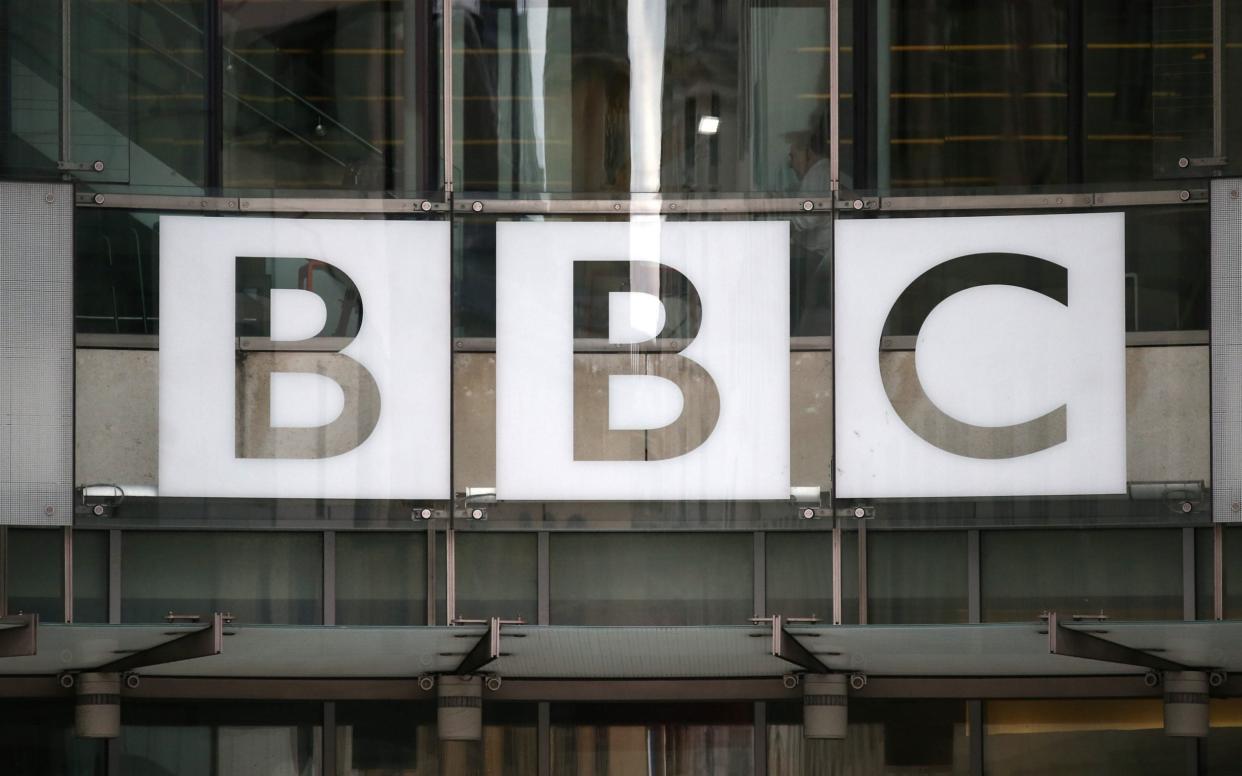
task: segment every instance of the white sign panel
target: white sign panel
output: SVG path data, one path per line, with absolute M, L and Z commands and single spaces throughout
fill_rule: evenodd
M 787 222 L 665 223 L 655 219 L 628 223 L 505 222 L 497 225 L 497 498 L 513 500 L 756 500 L 789 498 L 789 240 Z M 575 337 L 623 346 L 613 353 L 575 353 Z M 642 344 L 661 345 L 659 354 Z
M 161 496 L 398 499 L 449 499 L 450 403 L 449 226 L 443 222 L 181 217 L 160 218 L 160 273 L 159 492 Z M 250 326 L 258 347 L 237 347 Z
M 848 498 L 963 497 L 1124 493 L 1126 477 L 1124 288 L 1124 217 L 1123 213 L 1024 216 L 846 220 L 837 223 L 835 264 L 835 456 L 837 496 Z M 881 336 L 917 333 L 915 352 L 881 352 Z

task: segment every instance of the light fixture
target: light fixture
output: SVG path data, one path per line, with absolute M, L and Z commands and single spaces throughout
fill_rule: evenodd
M 808 674 L 803 677 L 803 721 L 804 737 L 808 739 L 845 739 L 848 725 L 847 675 L 842 674 Z
M 481 700 L 483 683 L 481 678 L 477 676 L 444 675 L 439 677 L 436 685 L 438 690 L 437 709 L 437 725 L 439 739 L 443 741 L 479 741 L 482 736 Z
M 1164 688 L 1164 729 L 1166 735 L 1178 737 L 1204 737 L 1208 735 L 1209 727 L 1209 676 L 1207 672 L 1199 671 L 1166 671 L 1163 676 Z
M 698 133 L 702 135 L 715 135 L 719 129 L 720 120 L 718 116 L 705 115 L 699 118 L 698 129 Z

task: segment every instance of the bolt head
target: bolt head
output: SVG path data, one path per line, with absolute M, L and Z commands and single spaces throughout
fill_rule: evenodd
M 44 201 L 49 204 L 53 203 L 55 200 L 55 195 L 49 193 L 44 196 Z
M 425 212 L 431 210 L 432 206 L 431 201 L 423 201 L 420 205 L 420 209 Z
M 47 516 L 52 516 L 55 512 L 54 506 L 46 505 L 44 511 Z
M 93 200 L 94 204 L 98 205 L 102 205 L 104 203 L 105 199 L 104 195 L 98 193 L 93 196 Z
M 472 509 L 470 514 L 472 518 L 476 520 L 481 519 L 484 515 L 483 509 L 478 508 Z
M 814 207 L 814 203 L 810 200 L 804 200 L 801 206 L 804 211 L 811 211 Z
M 1191 196 L 1190 192 L 1187 190 L 1182 190 L 1179 194 L 1179 199 L 1182 201 L 1188 201 Z
M 92 169 L 96 172 L 102 172 L 105 168 L 105 163 L 101 160 L 95 160 L 92 165 Z
M 419 517 L 424 520 L 432 518 L 432 512 L 429 508 L 424 508 L 419 511 Z
M 860 210 L 864 209 L 865 202 L 861 199 L 855 199 L 852 204 L 854 210 Z
M 1180 506 L 1181 512 L 1186 514 L 1190 513 L 1193 509 L 1193 504 L 1189 501 L 1182 501 Z
M 473 212 L 482 212 L 483 208 L 483 203 L 480 201 L 475 201 L 471 203 L 471 208 Z
M 1184 169 L 1188 167 L 1190 163 L 1188 158 L 1184 156 L 1178 159 L 1177 163 L 1179 168 Z
M 801 515 L 804 519 L 812 519 L 814 516 L 814 509 L 809 507 L 802 510 Z
M 860 507 L 856 507 L 854 510 L 854 517 L 860 519 L 864 518 L 866 513 L 864 508 Z
M 105 507 L 101 504 L 97 504 L 92 507 L 92 513 L 96 516 L 103 516 L 105 512 Z

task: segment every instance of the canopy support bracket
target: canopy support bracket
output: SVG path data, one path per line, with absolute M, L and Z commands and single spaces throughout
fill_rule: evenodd
M 213 613 L 210 624 L 205 627 L 179 636 L 166 642 L 126 656 L 95 669 L 96 672 L 127 672 L 138 668 L 175 662 L 220 654 L 223 650 L 223 614 Z
M 1084 631 L 1068 628 L 1061 624 L 1056 612 L 1049 612 L 1047 620 L 1049 644 L 1049 650 L 1051 654 L 1143 667 L 1150 669 L 1178 671 L 1191 670 L 1186 666 L 1157 656 L 1145 651 L 1125 646 Z
M 38 613 L 31 613 L 0 617 L 0 657 L 11 657 L 32 656 L 37 654 L 37 634 L 39 619 Z

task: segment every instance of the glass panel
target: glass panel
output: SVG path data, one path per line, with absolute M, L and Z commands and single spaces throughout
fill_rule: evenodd
M 902 532 L 874 531 L 867 535 L 868 565 L 868 623 L 943 623 L 968 622 L 967 535 L 963 532 Z
M 848 707 L 849 722 L 847 737 L 842 741 L 804 739 L 801 703 L 767 703 L 767 773 L 771 776 L 798 776 L 802 774 L 852 773 L 891 776 L 899 774 L 952 774 L 964 776 L 970 772 L 965 701 L 877 701 L 851 698 Z
M 551 773 L 555 775 L 600 776 L 640 773 L 707 774 L 714 776 L 743 776 L 753 773 L 753 706 L 748 703 L 720 703 L 716 704 L 553 704 L 551 711 Z
M 74 0 L 73 4 L 72 161 L 81 163 L 104 162 L 103 172 L 79 172 L 79 178 L 92 185 L 117 183 L 140 187 L 145 191 L 192 194 L 208 185 L 208 88 L 207 23 L 206 3 L 202 0 L 172 0 L 168 2 L 134 4 L 115 1 Z
M 427 552 L 425 534 L 405 532 L 337 532 L 336 537 L 336 625 L 420 625 L 426 623 Z
M 1211 150 L 1211 7 L 1205 2 L 1194 6 L 1126 3 L 1119 0 L 1032 3 L 1010 0 L 982 4 L 948 0 L 899 0 L 879 5 L 856 2 L 843 4 L 843 50 L 842 185 L 858 190 L 1009 188 L 1078 184 L 1149 184 L 1168 177 L 1204 177 L 1208 168 L 1178 166 L 1179 157 L 1207 157 Z
M 530 623 L 536 623 L 538 614 L 537 563 L 537 536 L 533 534 L 506 534 L 459 532 L 456 536 L 456 572 L 457 616 L 476 619 L 494 617 L 521 618 Z
M 821 532 L 768 532 L 765 536 L 766 562 L 766 615 L 778 614 L 786 616 L 817 616 L 821 622 L 832 622 L 832 538 L 831 529 L 827 527 Z M 842 589 L 843 623 L 857 623 L 858 617 L 857 532 L 847 531 L 842 534 Z
M 74 621 L 80 623 L 106 623 L 108 619 L 108 582 L 109 578 L 108 561 L 108 533 L 104 531 L 89 531 L 77 530 L 73 536 L 73 571 Z
M 822 193 L 829 190 L 827 155 L 827 7 L 797 3 L 668 4 L 628 5 L 618 0 L 595 0 L 545 6 L 491 2 L 458 4 L 454 22 L 455 172 L 461 191 L 504 193 L 573 192 L 576 196 L 638 192 L 677 194 L 764 191 Z
M 1077 699 L 1072 701 L 988 701 L 985 706 L 984 768 L 987 773 L 1002 776 L 1020 776 L 1053 773 L 1075 776 L 1103 776 L 1139 773 L 1181 774 L 1185 770 L 1186 740 L 1164 735 L 1161 701 L 1152 699 L 1100 700 Z
M 551 588 L 550 617 L 552 625 L 662 625 L 745 624 L 752 615 L 752 540 L 749 534 L 660 534 L 555 534 L 550 537 Z
M 1209 620 L 1214 618 L 1214 549 L 1213 530 L 1209 528 L 1200 528 L 1195 530 L 1195 573 L 1196 595 L 1196 619 Z
M 322 615 L 322 539 L 318 533 L 150 532 L 126 532 L 122 545 L 122 622 L 160 622 L 169 613 L 208 616 L 214 612 L 231 613 L 237 623 L 318 624 Z
M 1154 530 L 988 531 L 981 536 L 982 572 L 982 613 L 984 621 L 1033 621 L 1046 611 L 1056 611 L 1063 616 L 1104 614 L 1113 619 L 1179 620 L 1182 612 L 1180 532 L 1176 529 Z
M 1242 760 L 1242 698 L 1213 698 L 1210 702 L 1210 731 L 1208 737 L 1202 741 L 1208 774 L 1226 774 L 1235 769 Z
M 222 4 L 224 40 L 224 186 L 240 190 L 314 189 L 340 191 L 426 192 L 438 187 L 437 113 L 438 32 L 428 3 L 348 2 L 343 0 L 309 3 L 286 0 L 256 4 L 239 0 L 227 0 Z
M 0 74 L 4 87 L 0 94 L 0 170 L 9 179 L 55 176 L 59 157 L 59 125 L 61 66 L 61 21 L 59 12 L 50 12 L 46 0 L 11 0 L 0 6 Z
M 5 772 L 14 776 L 41 776 L 45 774 L 63 774 L 67 776 L 104 776 L 106 772 L 105 740 L 78 738 L 74 731 L 74 706 L 63 699 L 41 700 L 24 698 L 0 700 L 0 762 L 4 763 Z
M 321 704 L 303 703 L 276 704 L 231 701 L 199 703 L 153 703 L 131 702 L 122 705 L 121 762 L 124 773 L 172 773 L 196 776 L 311 776 L 318 773 L 322 747 Z
M 8 566 L 7 573 L 8 609 L 10 613 L 37 613 L 43 622 L 58 622 L 64 620 L 63 589 L 63 565 L 64 535 L 62 530 L 19 529 L 9 527 L 8 531 Z
M 535 704 L 485 702 L 483 713 L 484 730 L 481 745 L 470 742 L 443 742 L 436 740 L 436 704 L 429 702 L 337 702 L 337 775 L 342 776 L 386 776 L 391 773 L 406 776 L 436 776 L 441 773 L 509 774 L 513 776 L 532 775 L 537 772 L 537 708 Z

